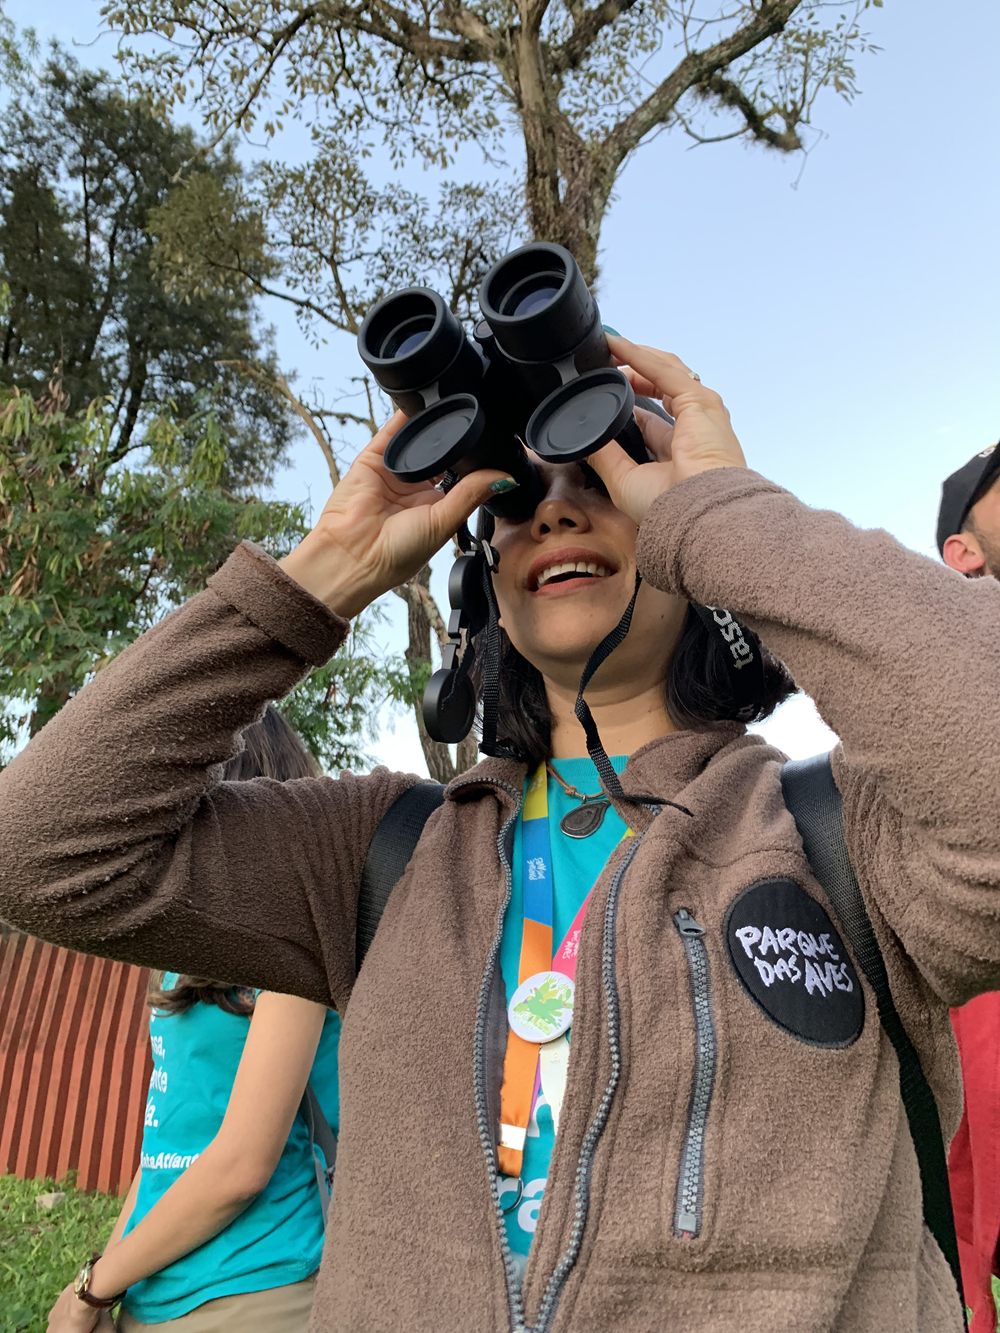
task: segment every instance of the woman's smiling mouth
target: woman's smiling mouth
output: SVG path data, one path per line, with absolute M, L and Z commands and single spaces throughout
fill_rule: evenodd
M 536 558 L 529 570 L 527 582 L 530 592 L 552 594 L 559 590 L 578 590 L 584 583 L 608 577 L 616 572 L 612 564 L 607 558 L 595 552 L 578 548 L 568 549 L 564 548 Z

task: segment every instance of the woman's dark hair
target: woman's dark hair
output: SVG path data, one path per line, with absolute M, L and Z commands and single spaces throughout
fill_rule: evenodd
M 798 690 L 787 668 L 762 645 L 763 681 L 756 713 L 749 719 L 739 718 L 740 708 L 732 693 L 731 674 L 722 640 L 708 629 L 696 612 L 689 607 L 683 630 L 669 666 L 666 684 L 666 708 L 672 720 L 679 728 L 705 731 L 735 720 L 758 722 L 769 716 L 778 705 Z M 515 649 L 505 631 L 501 628 L 497 736 L 514 748 L 521 760 L 535 766 L 550 756 L 551 720 L 541 673 Z M 476 656 L 471 678 L 478 687 L 481 683 L 487 635 L 484 630 L 473 638 Z M 494 531 L 493 517 L 480 510 L 479 536 L 488 540 Z
M 199 1003 L 213 1004 L 231 1015 L 250 1017 L 254 1009 L 255 997 L 254 990 L 189 975 L 180 975 L 174 987 L 164 990 L 162 984 L 165 973 L 158 971 L 151 973 L 147 1004 L 159 1014 L 174 1015 L 182 1013 Z
M 262 777 L 282 781 L 298 778 L 320 776 L 320 767 L 297 734 L 273 705 L 269 704 L 262 718 L 242 731 L 242 750 L 225 764 L 223 771 L 223 781 L 244 781 Z M 164 972 L 151 973 L 148 997 L 148 1004 L 159 1013 L 171 1015 L 184 1012 L 198 1002 L 214 1004 L 227 1013 L 248 1016 L 254 1011 L 254 990 L 209 979 L 186 975 L 179 976 L 175 985 L 167 990 L 163 989 Z
M 262 777 L 282 781 L 322 775 L 319 765 L 298 735 L 277 709 L 269 703 L 260 721 L 252 724 L 242 732 L 243 749 L 225 764 L 223 781 L 244 781 Z

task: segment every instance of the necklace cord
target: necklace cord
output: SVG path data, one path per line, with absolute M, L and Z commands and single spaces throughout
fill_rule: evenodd
M 546 770 L 562 788 L 565 794 L 572 799 L 578 799 L 584 802 L 592 801 L 603 795 L 603 791 L 590 795 L 581 793 L 575 786 L 570 786 L 557 771 L 550 760 L 546 760 Z M 688 816 L 694 818 L 693 813 L 689 808 L 671 800 L 646 794 L 630 796 L 628 799 L 647 805 L 669 806 Z
M 603 795 L 603 791 L 593 794 L 583 794 L 574 786 L 569 785 L 558 772 L 550 760 L 546 760 L 546 768 L 548 772 L 556 781 L 568 797 L 572 799 L 577 799 L 585 802 L 594 800 Z

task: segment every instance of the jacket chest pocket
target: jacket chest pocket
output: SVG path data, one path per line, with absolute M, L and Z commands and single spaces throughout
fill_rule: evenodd
M 723 949 L 706 939 L 706 930 L 689 910 L 678 910 L 672 921 L 684 947 L 694 1036 L 694 1057 L 679 1153 L 672 1167 L 677 1171 L 672 1220 L 672 1237 L 689 1242 L 701 1237 L 705 1222 L 706 1178 L 741 1196 L 746 1185 L 739 1162 L 706 1159 L 724 1141 L 733 1144 L 731 1116 L 749 1128 L 739 1157 L 749 1165 L 757 1148 L 767 1155 L 773 1166 L 784 1159 L 788 1140 L 779 1128 L 790 1109 L 784 1081 L 790 1078 L 798 1091 L 791 1099 L 812 1094 L 834 1120 L 844 1057 L 863 1032 L 865 1015 L 864 992 L 840 936 L 823 907 L 791 879 L 767 879 L 752 884 L 732 901 L 723 924 Z M 720 1081 L 720 1022 L 729 1044 L 735 1039 L 744 1049 L 727 1054 L 726 1064 L 734 1073 L 742 1067 L 744 1076 Z M 755 1051 L 751 1032 L 759 1033 L 762 1013 L 772 1025 L 771 1034 Z M 826 1067 L 831 1058 L 839 1070 Z M 710 1118 L 715 1127 L 709 1140 Z
M 691 1091 L 680 1157 L 672 1233 L 679 1238 L 695 1239 L 701 1231 L 705 1186 L 705 1143 L 708 1120 L 714 1094 L 718 1056 L 710 961 L 704 939 L 705 930 L 685 908 L 674 914 L 674 923 L 683 943 L 688 970 L 695 1031 L 695 1057 Z

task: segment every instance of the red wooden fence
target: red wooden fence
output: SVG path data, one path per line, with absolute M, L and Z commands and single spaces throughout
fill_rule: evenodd
M 149 971 L 69 951 L 14 932 L 0 937 L 0 1171 L 28 1179 L 50 1176 L 58 1180 L 75 1167 L 79 1187 L 124 1195 L 138 1165 L 146 1091 L 151 1068 L 145 1000 Z

